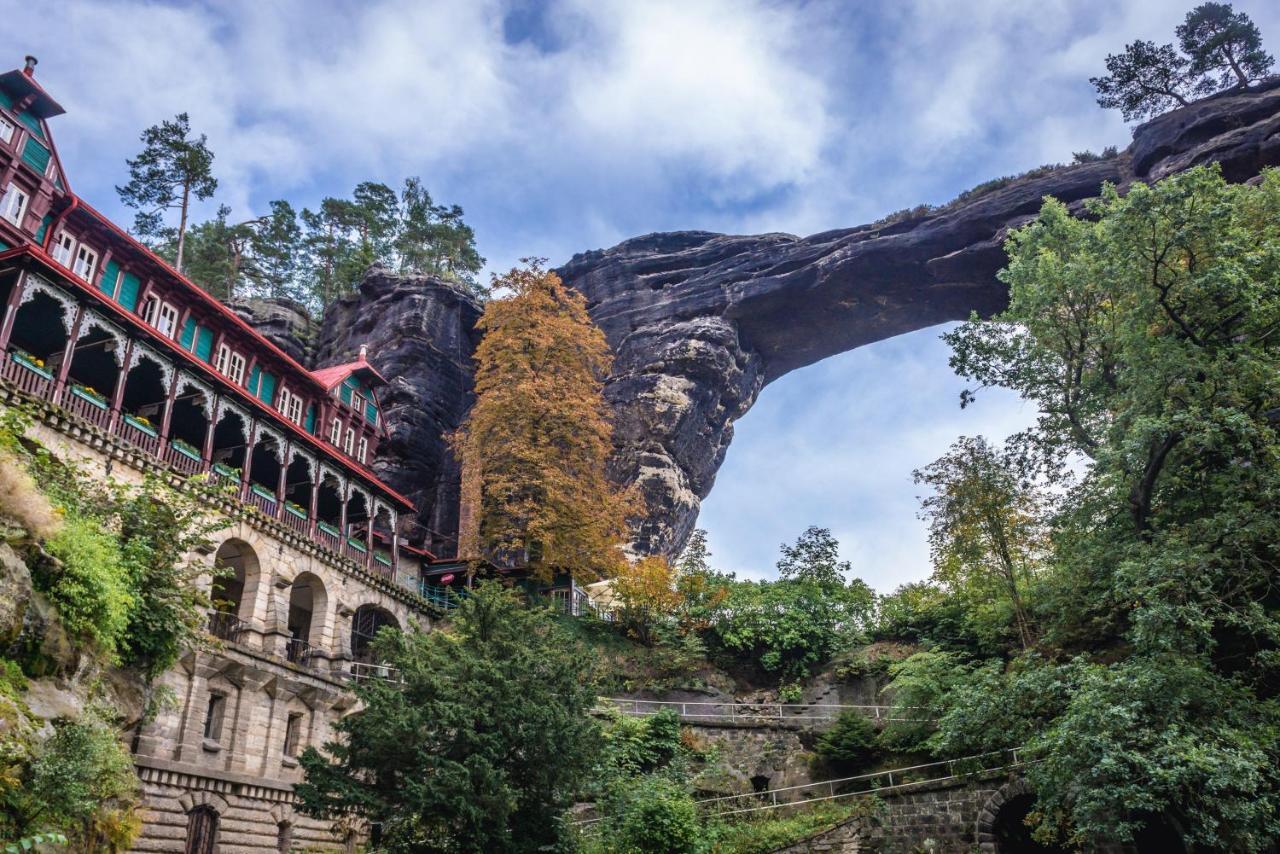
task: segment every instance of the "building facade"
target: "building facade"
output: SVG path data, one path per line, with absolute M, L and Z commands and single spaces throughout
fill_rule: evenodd
M 293 810 L 298 753 L 327 739 L 335 721 L 355 707 L 352 680 L 393 676 L 370 655 L 370 640 L 383 625 L 429 627 L 437 611 L 424 595 L 424 567 L 432 556 L 402 543 L 400 518 L 412 516 L 413 505 L 376 477 L 368 466 L 386 434 L 377 394 L 386 381 L 363 358 L 311 372 L 71 192 L 48 122 L 64 111 L 35 81 L 33 58 L 0 79 L 0 404 L 22 403 L 35 414 L 35 437 L 56 453 L 116 479 L 140 481 L 148 472 L 205 495 L 223 525 L 204 560 L 226 572 L 204 579 L 215 605 L 208 618 L 209 647 L 190 652 L 162 681 L 177 700 L 134 734 L 133 749 L 145 796 L 145 824 L 136 851 L 207 853 L 354 849 L 366 829 L 301 818 Z

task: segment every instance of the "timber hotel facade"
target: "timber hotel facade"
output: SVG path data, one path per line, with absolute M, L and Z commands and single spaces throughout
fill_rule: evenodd
M 35 436 L 58 455 L 125 482 L 155 471 L 177 484 L 196 476 L 220 485 L 214 507 L 225 524 L 204 560 L 227 568 L 227 576 L 204 580 L 216 605 L 207 622 L 212 645 L 191 652 L 161 680 L 178 700 L 135 734 L 133 749 L 145 799 L 144 827 L 135 851 L 201 853 L 355 849 L 367 829 L 312 820 L 294 813 L 292 786 L 301 777 L 296 757 L 306 745 L 325 742 L 336 719 L 354 708 L 351 680 L 389 675 L 370 655 L 369 641 L 381 626 L 429 625 L 436 610 L 424 597 L 423 570 L 431 556 L 402 542 L 400 521 L 415 509 L 368 468 L 386 431 L 377 396 L 385 381 L 361 354 L 350 363 L 309 371 L 71 192 L 48 122 L 65 111 L 34 80 L 35 59 L 0 76 L 0 401 L 35 410 Z

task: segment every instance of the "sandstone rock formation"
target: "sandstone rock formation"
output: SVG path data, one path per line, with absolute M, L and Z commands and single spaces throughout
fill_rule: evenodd
M 411 538 L 422 541 L 436 554 L 451 556 L 456 547 L 460 474 L 444 438 L 459 425 L 471 404 L 473 384 L 471 356 L 479 337 L 474 327 L 482 309 L 471 295 L 452 283 L 429 277 L 400 277 L 377 267 L 371 269 L 355 294 L 334 304 L 327 313 L 315 342 L 311 366 L 320 367 L 355 360 L 362 345 L 368 347 L 367 358 L 391 383 L 378 394 L 391 434 L 380 450 L 375 469 L 389 484 L 418 504 L 420 528 Z
M 994 275 L 1006 263 L 1002 243 L 1007 231 L 1033 218 L 1046 194 L 1077 205 L 1098 194 L 1102 182 L 1152 181 L 1197 165 L 1217 161 L 1230 181 L 1252 180 L 1264 166 L 1280 164 L 1280 78 L 1243 92 L 1225 93 L 1158 117 L 1136 129 L 1132 144 L 1117 157 L 1014 180 L 939 210 L 805 237 L 782 234 L 730 236 L 704 232 L 653 234 L 575 256 L 559 270 L 564 279 L 587 296 L 592 316 L 605 332 L 617 358 L 606 392 L 617 413 L 614 475 L 619 482 L 639 485 L 647 512 L 637 523 L 635 549 L 642 553 L 674 554 L 683 546 L 733 437 L 733 422 L 748 410 L 766 384 L 795 369 L 876 340 L 1003 307 L 1006 294 Z M 351 359 L 367 343 L 370 361 L 393 382 L 383 398 L 393 435 L 378 466 L 381 475 L 420 504 L 420 517 L 435 551 L 449 556 L 456 536 L 458 475 L 443 436 L 457 427 L 471 402 L 471 356 L 480 306 L 464 291 L 438 279 L 397 277 L 375 267 L 356 294 L 330 309 L 306 363 L 318 367 Z M 264 330 L 287 350 L 307 337 L 288 321 L 286 307 L 267 305 L 245 310 L 272 318 Z
M 831 231 L 803 238 L 785 234 L 730 236 L 701 232 L 654 234 L 629 240 L 609 249 L 578 254 L 559 270 L 563 278 L 587 296 L 591 312 L 616 351 L 616 366 L 606 392 L 618 415 L 614 476 L 641 487 L 648 513 L 639 523 L 635 543 L 638 552 L 671 554 L 682 548 L 732 438 L 733 422 L 748 410 L 764 385 L 797 368 L 868 343 L 979 312 L 987 314 L 1003 307 L 1006 293 L 994 276 L 1005 262 L 1002 243 L 1007 231 L 1033 218 L 1046 194 L 1073 204 L 1097 195 L 1102 182 L 1152 181 L 1203 163 L 1218 162 L 1230 181 L 1249 181 L 1265 166 L 1280 164 L 1280 78 L 1246 91 L 1220 95 L 1158 117 L 1136 129 L 1133 142 L 1120 156 L 1017 180 L 961 204 L 899 221 Z
M 279 347 L 294 360 L 304 365 L 310 365 L 310 353 L 315 331 L 310 315 L 304 305 L 289 299 L 279 298 L 249 298 L 235 300 L 227 304 L 229 308 Z

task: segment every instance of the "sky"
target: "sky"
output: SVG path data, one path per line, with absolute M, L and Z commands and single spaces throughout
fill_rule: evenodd
M 1130 132 L 1116 112 L 1098 109 L 1088 77 L 1104 73 L 1103 58 L 1137 37 L 1165 43 L 1192 3 L 1101 0 L 816 0 L 789 3 L 758 0 L 365 0 L 224 0 L 186 3 L 131 0 L 0 0 L 0 62 L 18 68 L 27 52 L 39 57 L 38 79 L 68 110 L 52 128 L 74 191 L 123 224 L 132 220 L 115 198 L 142 129 L 184 111 L 215 153 L 219 192 L 204 214 L 225 203 L 248 218 L 279 197 L 303 207 L 372 179 L 395 185 L 419 175 L 437 201 L 463 206 L 490 272 L 506 270 L 522 257 L 541 256 L 558 265 L 574 254 L 649 232 L 684 229 L 805 234 L 863 223 L 922 202 L 941 203 L 983 180 L 1069 159 L 1073 151 L 1128 144 Z M 751 578 L 773 577 L 779 546 L 813 524 L 832 529 L 856 573 L 882 592 L 929 575 L 928 549 L 911 472 L 940 456 L 959 434 L 1002 438 L 1032 420 L 1035 410 L 1009 394 L 987 393 L 962 413 L 957 404 L 963 384 L 947 367 L 947 350 L 934 328 L 878 343 L 797 371 L 772 384 L 743 419 L 701 517 L 717 566 Z M 1251 15 L 1266 37 L 1280 32 L 1280 3 L 1251 1 L 1234 4 Z

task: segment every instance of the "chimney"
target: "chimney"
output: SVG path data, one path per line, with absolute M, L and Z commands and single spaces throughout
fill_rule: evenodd
M 362 344 L 359 349 L 359 361 L 367 361 L 367 345 Z
M 23 72 L 28 77 L 34 77 L 34 71 L 38 61 L 36 57 L 28 54 L 25 58 L 25 62 Z

